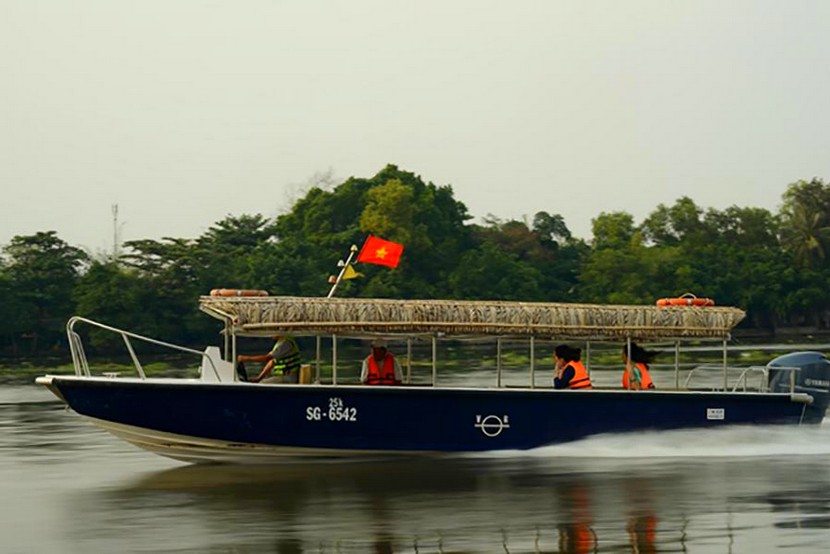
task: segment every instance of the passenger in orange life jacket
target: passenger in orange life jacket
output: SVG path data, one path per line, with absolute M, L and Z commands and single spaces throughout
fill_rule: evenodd
M 380 339 L 372 340 L 372 353 L 363 361 L 361 373 L 361 382 L 368 385 L 398 385 L 402 383 L 402 374 L 400 366 L 396 359 L 387 349 L 386 341 Z
M 622 377 L 622 385 L 624 389 L 633 390 L 641 390 L 654 389 L 655 387 L 649 373 L 649 364 L 657 353 L 648 351 L 633 342 L 630 345 L 630 361 L 628 355 L 628 347 L 623 345 L 622 352 L 622 358 L 625 363 L 625 368 Z
M 557 346 L 554 351 L 554 359 L 555 367 L 553 385 L 555 389 L 588 389 L 592 388 L 590 378 L 587 370 L 581 362 L 581 349 L 575 348 L 563 344 Z

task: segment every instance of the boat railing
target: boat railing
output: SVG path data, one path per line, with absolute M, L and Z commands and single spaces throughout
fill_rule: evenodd
M 104 324 L 79 316 L 73 316 L 67 323 L 66 327 L 70 348 L 71 355 L 76 375 L 90 377 L 91 375 L 88 362 L 80 335 L 75 330 L 75 325 L 80 322 L 121 336 L 139 377 L 146 380 L 146 375 L 133 347 L 131 339 L 182 352 L 200 356 L 203 360 L 207 360 L 217 380 L 222 380 L 212 358 L 205 352 L 162 341 Z
M 695 374 L 705 371 L 716 371 L 721 372 L 725 369 L 729 372 L 741 371 L 734 385 L 731 389 L 731 392 L 736 392 L 740 389 L 746 393 L 749 389 L 749 380 L 751 375 L 755 374 L 759 374 L 760 380 L 757 391 L 762 392 L 768 392 L 769 376 L 770 370 L 783 371 L 789 372 L 789 390 L 790 394 L 795 393 L 796 373 L 802 369 L 798 367 L 778 366 L 750 366 L 746 367 L 728 366 L 725 368 L 720 364 L 705 364 L 694 367 L 690 370 L 685 380 L 683 388 L 689 391 L 689 386 Z
M 743 369 L 734 386 L 731 391 L 736 393 L 742 384 L 742 391 L 746 393 L 748 385 L 748 378 L 750 374 L 756 373 L 760 375 L 760 382 L 757 390 L 761 392 L 766 392 L 768 384 L 768 374 L 769 374 L 767 366 L 750 366 Z
M 700 372 L 709 371 L 727 371 L 731 369 L 736 369 L 731 367 L 724 367 L 723 365 L 715 364 L 701 364 L 703 365 L 698 365 L 689 370 L 683 385 L 683 389 L 689 390 L 691 381 L 694 376 Z

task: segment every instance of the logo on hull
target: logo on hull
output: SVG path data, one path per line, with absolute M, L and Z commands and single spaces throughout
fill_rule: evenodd
M 486 437 L 495 437 L 501 434 L 503 430 L 510 427 L 507 414 L 501 417 L 494 415 L 488 415 L 483 417 L 480 415 L 476 415 L 476 422 L 473 427 L 479 428 Z

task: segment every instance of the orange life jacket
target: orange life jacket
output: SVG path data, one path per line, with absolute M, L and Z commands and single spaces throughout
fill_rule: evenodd
M 378 365 L 373 355 L 367 356 L 368 368 L 366 384 L 371 385 L 396 385 L 402 383 L 395 378 L 395 360 L 393 355 L 387 352 L 384 358 L 382 370 Z
M 571 361 L 566 364 L 565 369 L 569 366 L 574 369 L 574 376 L 570 381 L 567 388 L 574 389 L 586 389 L 593 388 L 587 370 L 581 361 Z
M 641 389 L 653 389 L 655 387 L 649 373 L 647 364 L 642 363 L 635 363 L 636 367 L 639 369 L 641 378 L 640 385 Z M 624 389 L 631 389 L 630 382 L 630 373 L 627 366 L 623 373 L 622 380 L 622 385 Z
M 559 526 L 559 550 L 563 552 L 572 552 L 578 554 L 596 552 L 596 536 L 590 526 L 587 522 L 576 522 L 572 524 Z
M 627 526 L 630 540 L 635 552 L 655 552 L 656 543 L 657 519 L 655 515 L 651 514 L 630 519 Z

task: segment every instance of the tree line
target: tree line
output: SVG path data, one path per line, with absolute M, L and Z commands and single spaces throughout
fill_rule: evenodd
M 748 311 L 745 327 L 772 330 L 789 326 L 830 327 L 830 186 L 818 178 L 787 185 L 778 213 L 747 206 L 704 210 L 686 196 L 669 205 L 659 204 L 640 224 L 627 212 L 600 213 L 593 219 L 591 240 L 574 238 L 561 215 L 542 211 L 524 220 L 504 220 L 491 216 L 475 224 L 463 202 L 456 199 L 451 186 L 438 186 L 391 164 L 371 178 L 351 178 L 334 187 L 313 187 L 286 212 L 271 220 L 258 214 L 225 217 L 197 238 L 144 239 L 126 242 L 118 259 L 93 256 L 61 239 L 53 230 L 14 238 L 3 248 L 0 263 L 0 351 L 5 356 L 33 356 L 65 349 L 64 324 L 75 313 L 140 333 L 184 344 L 216 343 L 217 324 L 194 309 L 198 297 L 216 287 L 265 289 L 276 295 L 322 296 L 328 291 L 327 279 L 351 244 L 360 244 L 369 232 L 406 245 L 403 261 L 395 271 L 369 265 L 359 268 L 365 277 L 341 284 L 340 296 L 404 298 L 439 298 L 651 304 L 658 298 L 690 291 Z M 117 346 L 117 337 L 92 334 L 92 346 L 104 349 Z

